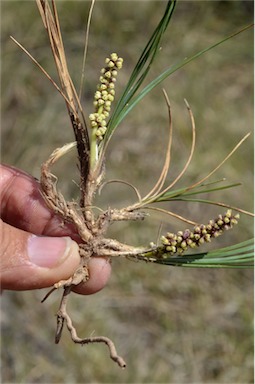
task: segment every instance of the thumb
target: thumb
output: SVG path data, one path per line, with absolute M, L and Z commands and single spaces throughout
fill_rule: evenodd
M 25 290 L 49 287 L 60 280 L 69 278 L 79 265 L 80 258 L 77 243 L 72 240 L 68 237 L 56 237 L 36 236 L 32 234 L 13 227 L 1 221 L 1 226 L 0 231 L 2 235 L 0 255 L 1 257 L 0 263 L 1 273 L 1 288 L 13 290 Z

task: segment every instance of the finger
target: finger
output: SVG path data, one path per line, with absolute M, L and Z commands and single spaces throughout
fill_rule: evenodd
M 58 281 L 68 279 L 74 272 L 77 268 L 80 262 L 80 257 L 77 243 L 73 241 L 68 237 L 46 237 L 38 236 L 22 231 L 2 222 L 0 220 L 1 244 L 0 260 L 1 276 L 1 288 L 12 290 L 29 290 L 50 287 Z M 90 278 L 88 282 L 79 286 L 76 291 L 81 294 L 92 294 L 102 289 L 109 278 L 111 270 L 110 263 L 106 260 L 102 258 L 92 258 L 89 264 L 89 272 Z
M 19 290 L 28 290 L 49 287 L 60 280 L 69 278 L 79 265 L 80 259 L 77 243 L 73 241 L 68 237 L 42 237 L 36 236 L 8 225 L 1 221 L 1 264 L 1 285 L 2 289 Z
M 99 291 L 104 288 L 108 281 L 110 277 L 111 271 L 111 266 L 110 259 L 106 259 L 101 257 L 94 257 L 90 259 L 88 267 L 89 267 L 89 276 L 90 276 L 89 280 L 85 283 L 80 284 L 80 285 L 73 289 L 74 292 L 85 295 L 95 293 Z
M 55 214 L 47 207 L 40 191 L 40 185 L 38 181 L 25 173 L 15 168 L 3 165 L 0 165 L 0 178 L 1 200 L 0 208 L 1 218 L 7 223 L 23 230 L 39 235 L 64 236 L 69 236 L 76 240 L 78 239 L 73 226 L 67 224 L 63 225 L 63 220 Z
M 80 240 L 77 235 L 72 225 L 64 225 L 60 218 L 53 213 L 47 208 L 40 192 L 39 182 L 35 179 L 21 171 L 12 167 L 0 165 L 0 186 L 2 190 L 1 199 L 3 204 L 0 204 L 1 212 L 1 216 L 7 223 L 24 230 L 38 235 L 63 236 L 69 236 L 76 241 Z M 73 243 L 71 247 L 75 256 L 70 256 L 69 262 L 64 265 L 60 263 L 59 267 L 45 267 L 31 265 L 27 266 L 22 265 L 22 261 L 16 258 L 21 257 L 24 251 L 20 251 L 20 256 L 15 255 L 15 246 L 18 250 L 18 245 L 24 244 L 24 232 L 23 235 L 23 242 L 18 240 L 21 235 L 22 231 L 16 232 L 14 227 L 8 229 L 13 232 L 8 239 L 6 235 L 2 237 L 9 242 L 9 247 L 5 257 L 2 252 L 3 261 L 7 267 L 3 272 L 4 284 L 1 288 L 10 289 L 17 289 L 22 290 L 49 287 L 60 280 L 68 279 L 78 266 L 77 262 L 70 261 L 76 259 L 77 252 Z M 111 271 L 111 267 L 109 262 L 102 258 L 93 258 L 89 265 L 90 273 L 90 278 L 88 282 L 79 286 L 76 291 L 81 294 L 89 294 L 94 293 L 102 289 L 109 278 Z M 8 260 L 13 257 L 16 261 L 15 267 L 11 266 L 13 271 L 18 268 L 20 279 L 14 279 L 12 272 L 8 270 Z M 32 268 L 37 268 L 37 273 L 27 277 L 26 273 L 31 273 Z M 46 238 L 42 250 L 46 251 L 48 240 Z M 8 276 L 12 277 L 8 286 Z M 28 232 L 25 236 L 32 236 Z M 38 268 L 42 268 L 40 274 Z M 27 251 L 25 258 L 27 262 Z M 58 268 L 58 273 L 56 274 L 56 268 Z M 23 282 L 20 281 L 23 275 Z M 71 252 L 67 250 L 67 255 Z M 47 257 L 43 256 L 45 261 Z M 67 268 L 67 264 L 71 266 Z M 33 281 L 37 278 L 37 282 Z M 12 239 L 15 239 L 15 244 Z

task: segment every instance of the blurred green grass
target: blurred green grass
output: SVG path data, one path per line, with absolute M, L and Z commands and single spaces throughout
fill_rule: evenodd
M 114 260 L 112 278 L 105 290 L 92 297 L 73 296 L 70 309 L 80 335 L 104 334 L 112 338 L 129 365 L 123 372 L 109 360 L 105 346 L 93 345 L 82 348 L 72 344 L 66 332 L 59 346 L 54 345 L 55 314 L 58 304 L 58 294 L 54 294 L 45 304 L 39 304 L 44 292 L 4 292 L 2 299 L 2 379 L 5 383 L 253 383 L 253 271 L 193 270 L 176 269 L 122 260 Z M 197 127 L 197 148 L 189 170 L 180 186 L 187 185 L 211 170 L 253 126 L 253 32 L 249 30 L 212 51 L 171 76 L 163 85 L 167 91 L 172 105 L 174 128 L 173 158 L 169 180 L 178 174 L 188 156 L 191 140 L 190 124 L 183 100 L 188 99 L 194 113 Z M 2 1 L 1 37 L 2 49 L 2 161 L 11 164 L 39 177 L 41 164 L 56 147 L 74 139 L 63 100 L 39 71 L 9 39 L 11 34 L 28 49 L 53 77 L 57 78 L 46 36 L 35 3 L 28 1 Z M 160 18 L 165 6 L 163 1 L 100 1 L 96 4 L 91 28 L 83 103 L 86 114 L 91 112 L 93 95 L 104 59 L 109 53 L 115 51 L 123 57 L 125 65 L 119 76 L 117 95 L 121 92 L 144 46 Z M 132 183 L 144 194 L 157 178 L 163 162 L 167 130 L 167 111 L 161 90 L 159 86 L 136 107 L 117 132 L 109 148 L 107 164 L 107 179 L 122 179 Z M 214 1 L 208 2 L 180 1 L 163 41 L 161 54 L 151 72 L 151 79 L 169 66 L 219 40 L 253 21 L 253 2 L 244 1 Z M 249 210 L 253 210 L 253 141 L 251 137 L 217 173 L 214 180 L 226 177 L 229 182 L 241 181 L 244 185 L 232 191 L 218 193 L 214 198 Z M 58 1 L 58 7 L 70 70 L 76 84 L 79 84 L 83 50 L 84 32 L 89 3 L 77 1 Z M 156 241 L 160 220 L 152 214 L 156 222 L 150 219 L 146 225 L 142 224 L 112 226 L 111 235 L 123 241 L 138 244 Z M 77 180 L 76 157 L 74 153 L 62 160 L 56 169 L 61 189 L 69 198 L 77 198 L 78 190 L 73 180 Z M 104 188 L 100 202 L 102 206 L 123 205 L 135 200 L 133 192 L 125 186 L 111 184 Z M 219 212 L 219 208 L 175 203 L 167 207 L 194 220 L 206 221 Z M 213 244 L 218 247 L 247 239 L 253 232 L 253 221 L 242 214 L 240 225 Z M 163 229 L 184 229 L 184 224 L 162 217 Z

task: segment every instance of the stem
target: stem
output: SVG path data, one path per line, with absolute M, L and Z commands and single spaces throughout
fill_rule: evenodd
M 97 128 L 93 128 L 95 129 L 92 129 L 91 139 L 90 156 L 90 169 L 91 171 L 95 169 L 96 164 L 98 160 L 98 148 L 96 132 Z
M 90 159 L 90 171 L 92 171 L 95 169 L 98 159 L 98 137 L 96 133 L 97 133 L 98 127 L 94 127 L 96 128 L 92 128 L 91 140 Z M 97 113 L 100 115 L 103 111 L 103 106 L 100 106 L 98 109 Z

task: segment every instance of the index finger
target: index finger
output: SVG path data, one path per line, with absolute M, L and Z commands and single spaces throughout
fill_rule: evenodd
M 74 228 L 71 224 L 63 224 L 63 220 L 48 208 L 41 194 L 39 181 L 22 171 L 10 166 L 0 165 L 0 184 L 1 194 L 0 215 L 3 221 L 15 227 L 38 235 L 61 236 L 69 236 L 77 241 L 78 237 Z

